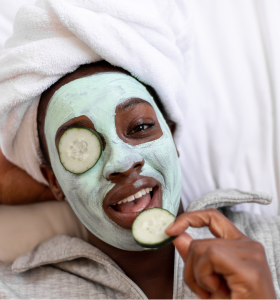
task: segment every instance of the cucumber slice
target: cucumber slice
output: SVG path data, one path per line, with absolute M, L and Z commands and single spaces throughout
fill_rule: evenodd
M 93 167 L 97 162 L 101 154 L 102 148 L 102 144 L 99 136 L 93 131 L 87 128 L 74 127 L 65 131 L 59 140 L 58 147 L 60 160 L 65 169 L 70 172 L 76 174 L 81 174 L 87 171 Z
M 165 234 L 165 230 L 168 226 L 170 224 L 175 220 L 175 216 L 165 209 L 159 208 L 153 208 L 142 211 L 137 217 L 134 221 L 132 227 L 132 233 L 136 243 L 145 248 L 159 248 L 169 243 L 177 237 L 171 237 Z

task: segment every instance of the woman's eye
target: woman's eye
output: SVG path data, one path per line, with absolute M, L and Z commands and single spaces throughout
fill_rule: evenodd
M 133 128 L 133 131 L 132 129 L 131 133 L 135 133 L 143 131 L 143 132 L 147 130 L 149 128 L 154 126 L 156 124 L 154 123 L 149 123 L 145 124 L 141 124 Z

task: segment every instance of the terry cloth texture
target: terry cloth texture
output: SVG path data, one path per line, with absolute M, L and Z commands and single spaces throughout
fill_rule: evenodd
M 67 236 L 58 236 L 36 247 L 33 251 L 19 257 L 13 264 L 0 263 L 0 298 L 9 298 L 68 299 L 147 299 L 139 287 L 127 277 L 119 267 L 109 257 L 93 246 L 77 238 L 71 238 Z M 246 193 L 235 190 L 228 190 L 222 191 L 218 190 L 212 193 L 194 201 L 190 205 L 187 211 L 209 208 L 218 208 L 245 234 L 254 240 L 258 241 L 264 245 L 269 266 L 272 274 L 276 295 L 280 298 L 280 242 L 279 238 L 280 222 L 280 217 L 273 217 L 253 215 L 243 212 L 231 212 L 229 205 L 253 201 L 260 204 L 268 204 L 272 201 L 269 196 L 258 193 Z M 173 299 L 190 299 L 197 298 L 183 282 L 183 271 L 184 265 L 182 260 L 176 252 L 174 267 L 174 280 Z M 196 239 L 210 238 L 214 237 L 205 226 L 199 229 L 191 228 L 187 231 Z
M 1 97 L 0 106 L 0 146 L 5 156 L 40 182 L 46 183 L 39 169 L 40 155 L 36 123 L 37 106 L 41 93 L 66 74 L 72 72 L 81 65 L 103 60 L 107 61 L 113 65 L 121 67 L 143 82 L 151 86 L 155 89 L 170 115 L 178 124 L 180 129 L 182 122 L 182 117 L 176 101 L 186 101 L 186 90 L 185 83 L 189 68 L 190 47 L 192 39 L 191 32 L 191 23 L 185 0 L 95 0 L 91 1 L 77 0 L 38 0 L 36 4 L 23 6 L 19 11 L 15 19 L 13 36 L 6 42 L 5 47 L 0 58 L 0 93 Z

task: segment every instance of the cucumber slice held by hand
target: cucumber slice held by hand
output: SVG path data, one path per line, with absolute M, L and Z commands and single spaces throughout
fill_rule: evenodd
M 102 148 L 100 137 L 91 130 L 86 128 L 73 127 L 65 131 L 59 140 L 58 147 L 60 160 L 65 169 L 70 172 L 76 174 L 81 174 L 92 168 L 97 162 L 101 154 Z
M 142 211 L 137 217 L 134 221 L 132 227 L 132 233 L 135 240 L 139 245 L 145 248 L 159 248 L 164 246 L 169 243 L 177 237 L 171 237 L 165 234 L 166 228 L 175 220 L 175 216 L 167 210 L 160 208 L 152 208 Z

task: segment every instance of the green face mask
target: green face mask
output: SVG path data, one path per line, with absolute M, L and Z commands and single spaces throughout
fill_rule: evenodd
M 107 216 L 102 206 L 106 194 L 113 188 L 114 184 L 106 179 L 111 172 L 123 172 L 131 168 L 134 163 L 145 160 L 140 175 L 154 178 L 162 184 L 162 206 L 176 216 L 179 207 L 181 190 L 181 172 L 176 149 L 168 126 L 153 99 L 144 86 L 132 77 L 121 73 L 114 72 L 112 73 L 102 73 L 75 80 L 61 87 L 52 98 L 47 109 L 45 124 L 45 134 L 52 167 L 56 177 L 66 197 L 77 216 L 90 232 L 103 241 L 117 248 L 133 251 L 143 250 L 133 239 L 131 231 L 120 227 Z M 56 133 L 59 127 L 71 119 L 83 115 L 87 116 L 93 123 L 97 131 L 105 138 L 106 146 L 95 166 L 83 174 L 73 174 L 65 170 L 60 161 L 55 142 Z M 135 146 L 126 143 L 117 136 L 115 121 L 115 113 L 117 105 L 131 98 L 140 98 L 150 103 L 155 110 L 163 135 L 156 140 Z

